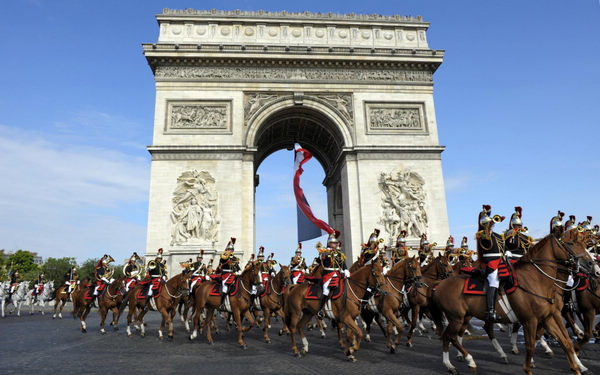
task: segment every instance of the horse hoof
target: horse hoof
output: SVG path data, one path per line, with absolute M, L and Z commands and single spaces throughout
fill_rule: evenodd
M 87 333 L 87 330 L 85 329 L 81 329 L 82 333 Z
M 453 368 L 448 370 L 450 374 L 457 375 L 459 374 L 457 370 L 455 369 L 457 368 Z
M 266 339 L 265 341 L 267 344 L 271 344 L 271 340 L 270 339 Z
M 118 331 L 119 329 L 120 328 L 116 325 L 114 325 L 113 328 L 114 331 Z
M 293 355 L 297 358 L 301 358 L 302 357 L 300 353 L 298 353 L 300 352 L 296 353 Z
M 554 356 L 554 352 L 550 351 L 551 352 L 545 352 L 546 357 L 549 358 L 553 358 Z
M 391 348 L 390 346 L 390 353 L 393 354 L 396 352 L 396 348 L 392 346 Z
M 514 355 L 518 355 L 519 354 L 519 350 L 517 349 L 513 349 L 512 352 Z
M 412 342 L 407 342 L 406 345 L 407 347 L 412 348 L 413 346 Z
M 143 338 L 146 336 L 144 335 L 146 334 L 142 333 L 139 335 Z
M 173 341 L 173 335 L 168 335 L 168 339 L 169 341 Z
M 457 361 L 462 362 L 464 361 L 464 356 L 462 354 L 458 354 L 456 357 Z
M 307 351 L 303 349 L 301 352 L 302 357 L 303 356 L 306 356 L 307 352 Z
M 213 341 L 209 341 L 208 344 L 208 345 L 213 346 L 214 344 L 214 342 Z
M 353 362 L 353 363 L 358 361 L 357 360 L 354 356 L 355 355 L 352 355 L 348 356 L 348 361 Z
M 477 371 L 477 367 L 469 367 L 470 370 L 474 373 L 478 372 Z
M 501 363 L 505 364 L 509 364 L 509 362 L 507 357 L 502 357 L 501 359 Z
M 283 332 L 283 330 L 280 330 L 278 333 L 279 336 L 282 336 Z
M 243 350 L 247 350 L 247 345 L 241 345 L 241 347 Z

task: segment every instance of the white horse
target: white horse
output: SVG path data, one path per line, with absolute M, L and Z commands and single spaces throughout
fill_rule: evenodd
M 16 289 L 13 293 L 9 302 L 13 304 L 18 316 L 20 317 L 21 308 L 27 297 L 29 289 L 29 281 L 22 281 L 16 288 Z M 8 310 L 8 305 L 7 308 Z
M 1 314 L 3 319 L 5 316 L 5 305 L 7 297 L 9 292 L 10 283 L 9 281 L 5 281 L 0 284 L 0 296 Z
M 44 309 L 46 302 L 53 300 L 54 285 L 54 281 L 52 280 L 44 284 L 42 293 L 37 296 L 37 300 L 35 300 L 31 293 L 28 294 L 28 298 L 30 301 L 29 305 L 31 306 L 30 315 L 32 315 L 34 311 L 34 305 L 37 304 L 42 315 L 46 314 L 45 313 Z

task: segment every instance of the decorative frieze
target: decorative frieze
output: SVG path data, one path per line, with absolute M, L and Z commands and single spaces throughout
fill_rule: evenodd
M 165 133 L 183 133 L 187 134 L 200 133 L 216 133 L 231 134 L 231 101 L 167 101 L 167 122 L 165 128 Z
M 431 84 L 433 80 L 431 71 L 406 70 L 387 68 L 330 68 L 270 66 L 158 66 L 155 71 L 156 81 L 181 80 L 189 81 L 194 80 L 209 81 L 213 80 L 252 81 L 256 80 L 269 82 L 284 81 L 321 81 L 379 83 L 398 83 L 402 82 Z
M 396 133 L 427 134 L 427 129 L 423 103 L 384 102 L 375 103 L 369 102 L 365 102 L 365 112 L 367 128 L 367 133 Z

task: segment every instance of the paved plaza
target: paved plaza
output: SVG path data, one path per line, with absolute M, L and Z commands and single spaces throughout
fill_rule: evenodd
M 237 345 L 235 333 L 222 330 L 219 335 L 214 335 L 216 345 L 208 346 L 204 335 L 192 342 L 177 315 L 175 325 L 175 337 L 173 341 L 160 341 L 156 330 L 160 322 L 158 312 L 149 312 L 147 322 L 147 336 L 143 339 L 137 333 L 131 338 L 127 337 L 123 316 L 116 332 L 109 327 L 106 336 L 99 333 L 99 316 L 94 309 L 88 317 L 88 333 L 81 334 L 78 322 L 70 317 L 71 304 L 65 307 L 63 320 L 52 320 L 51 315 L 42 316 L 38 313 L 32 316 L 27 313 L 18 318 L 13 313 L 0 321 L 0 374 L 71 374 L 76 373 L 129 374 L 173 374 L 177 373 L 224 374 L 398 374 L 406 373 L 423 374 L 442 374 L 447 373 L 441 361 L 441 343 L 436 336 L 425 335 L 415 337 L 413 349 L 402 345 L 394 355 L 386 351 L 383 337 L 378 328 L 374 327 L 371 343 L 363 342 L 357 355 L 358 363 L 348 363 L 337 345 L 334 332 L 328 331 L 325 339 L 320 338 L 316 330 L 307 333 L 310 344 L 308 356 L 301 358 L 292 357 L 289 337 L 276 335 L 282 322 L 274 322 L 271 331 L 272 343 L 266 345 L 259 330 L 253 329 L 244 336 L 249 349 L 243 350 Z M 473 338 L 464 342 L 478 365 L 478 374 L 520 374 L 523 356 L 510 354 L 508 334 L 499 332 L 498 337 L 509 358 L 509 364 L 501 364 L 489 341 L 481 336 L 484 332 L 476 328 Z M 541 349 L 537 348 L 535 374 L 569 374 L 568 365 L 560 348 L 550 343 L 557 356 L 552 359 L 545 357 Z M 587 344 L 581 356 L 582 361 L 593 373 L 600 374 L 600 344 Z M 455 350 L 451 349 L 453 362 L 461 373 L 470 373 L 466 365 L 454 360 Z M 219 320 L 220 326 L 224 327 L 223 320 Z M 521 341 L 520 350 L 525 350 Z

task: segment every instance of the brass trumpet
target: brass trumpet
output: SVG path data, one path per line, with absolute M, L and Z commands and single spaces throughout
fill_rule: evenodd
M 505 218 L 501 216 L 496 214 L 497 215 L 494 215 L 492 219 L 494 221 L 492 222 L 498 223 L 502 222 L 504 219 Z

